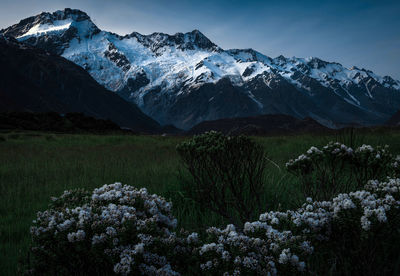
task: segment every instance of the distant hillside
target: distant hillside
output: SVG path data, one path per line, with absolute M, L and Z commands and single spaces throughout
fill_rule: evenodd
M 56 112 L 62 114 L 72 112 L 81 112 L 89 116 L 104 119 L 109 119 L 121 126 L 130 128 L 138 132 L 153 133 L 161 131 L 158 123 L 147 116 L 134 104 L 126 101 L 116 94 L 106 89 L 95 81 L 83 68 L 59 56 L 50 54 L 46 52 L 21 43 L 14 39 L 0 35 L 0 112 L 12 111 L 45 112 Z
M 400 126 L 400 110 L 392 116 L 386 123 L 386 125 L 395 126 Z
M 114 131 L 121 131 L 121 128 L 116 124 L 109 120 L 96 119 L 92 117 L 86 116 L 82 113 L 68 113 L 63 115 L 53 112 L 42 113 L 24 112 L 6 112 L 4 113 L 0 113 L 0 129 L 15 130 L 13 129 L 23 130 L 57 131 L 62 132 L 94 132 L 98 133 Z
M 227 134 L 238 135 L 236 134 L 253 135 L 289 134 L 296 134 L 304 132 L 321 132 L 330 131 L 330 129 L 322 125 L 310 118 L 298 119 L 291 116 L 278 114 L 273 115 L 264 115 L 252 117 L 234 118 L 223 119 L 203 122 L 195 126 L 186 133 L 189 134 L 199 134 L 213 130 Z

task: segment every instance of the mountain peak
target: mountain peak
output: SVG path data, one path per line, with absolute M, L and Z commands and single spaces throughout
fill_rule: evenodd
M 87 20 L 91 21 L 90 17 L 84 12 L 78 9 L 65 8 L 64 10 L 58 10 L 52 13 L 47 12 L 43 12 L 36 16 L 34 16 L 27 19 L 34 18 L 36 22 L 36 23 L 47 24 L 52 23 L 55 21 L 71 19 L 69 20 L 78 22 Z M 24 21 L 23 19 L 20 23 Z
M 218 48 L 217 45 L 216 45 L 201 32 L 197 29 L 187 33 L 184 35 L 186 45 L 189 41 L 189 43 L 193 43 L 193 46 L 196 46 L 201 49 L 214 50 Z M 191 48 L 190 45 L 189 48 Z
M 75 9 L 66 8 L 66 9 L 56 11 L 52 13 L 47 12 L 43 12 L 37 15 L 22 20 L 18 23 L 5 29 L 0 31 L 3 35 L 15 37 L 20 41 L 25 41 L 29 44 L 41 48 L 45 48 L 55 54 L 61 54 L 70 41 L 74 39 L 80 40 L 91 37 L 95 34 L 99 33 L 100 31 L 85 12 Z
M 185 33 L 186 36 L 189 36 L 194 38 L 195 39 L 202 39 L 207 40 L 211 42 L 200 30 L 196 29 L 195 29 L 190 32 Z
M 37 15 L 22 20 L 18 23 L 8 28 L 1 31 L 4 35 L 12 36 L 23 40 L 31 38 L 32 36 L 36 36 L 46 34 L 65 32 L 73 27 L 75 31 L 78 29 L 79 33 L 86 35 L 89 33 L 96 33 L 100 31 L 91 20 L 89 16 L 83 11 L 75 9 L 65 8 L 67 9 L 56 11 L 52 13 L 47 12 L 43 12 Z
M 71 18 L 78 21 L 86 20 L 90 20 L 90 17 L 84 12 L 78 9 L 65 8 L 64 10 L 59 10 L 53 13 L 53 15 L 58 16 L 59 16 L 64 19 L 67 18 Z
M 187 32 L 195 35 L 199 35 L 205 37 L 205 36 L 200 30 L 196 29 L 192 30 L 191 32 Z

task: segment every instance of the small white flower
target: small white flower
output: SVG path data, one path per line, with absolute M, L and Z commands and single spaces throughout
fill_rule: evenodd
M 86 234 L 84 230 L 79 230 L 76 232 L 68 233 L 67 237 L 68 241 L 72 243 L 75 242 L 83 241 L 85 238 Z
M 199 238 L 198 233 L 194 232 L 190 234 L 187 238 L 187 243 L 190 244 L 197 243 Z

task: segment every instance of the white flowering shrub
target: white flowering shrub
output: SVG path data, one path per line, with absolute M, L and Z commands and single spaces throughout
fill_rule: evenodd
M 284 212 L 272 211 L 261 214 L 258 221 L 245 223 L 242 231 L 236 230 L 232 224 L 223 229 L 212 227 L 207 230 L 207 237 L 204 244 L 194 251 L 199 255 L 201 275 L 297 275 L 302 274 L 325 275 L 329 272 L 338 275 L 394 275 L 394 264 L 398 259 L 398 249 L 400 245 L 400 179 L 389 179 L 385 182 L 369 181 L 364 190 L 338 195 L 330 201 L 313 201 L 310 197 L 298 210 L 289 210 Z
M 394 173 L 395 160 L 389 151 L 388 146 L 374 148 L 369 145 L 363 145 L 353 150 L 352 148 L 337 142 L 331 142 L 320 149 L 313 146 L 305 153 L 294 159 L 289 160 L 286 165 L 289 172 L 299 177 L 304 196 L 320 200 L 327 200 L 332 198 L 339 193 L 359 189 L 369 180 L 374 179 L 382 180 L 389 175 L 393 177 Z
M 300 209 L 283 212 L 268 212 L 260 215 L 260 221 L 273 225 L 277 229 L 283 229 L 292 231 L 293 235 L 298 235 L 315 247 L 315 253 L 309 262 L 314 262 L 312 269 L 315 274 L 326 274 L 328 267 L 337 274 L 360 275 L 383 275 L 393 273 L 393 267 L 391 263 L 398 261 L 398 253 L 400 233 L 400 179 L 389 179 L 383 182 L 375 181 L 369 181 L 364 190 L 338 195 L 330 201 L 314 201 L 309 197 Z
M 237 231 L 233 225 L 229 225 L 224 229 L 220 229 L 212 227 L 207 230 L 208 237 L 206 239 L 207 242 L 201 246 L 197 252 L 199 256 L 201 273 L 203 275 L 286 275 L 300 274 L 306 271 L 306 263 L 299 258 L 312 254 L 312 247 L 299 236 L 293 235 L 291 231 L 278 231 L 265 222 L 255 221 L 257 222 L 246 222 L 242 231 Z
M 38 212 L 36 220 L 31 228 L 32 242 L 30 261 L 31 273 L 41 275 L 45 274 L 54 275 L 94 275 L 99 274 L 140 275 L 179 275 L 172 266 L 178 264 L 183 256 L 187 262 L 188 249 L 186 245 L 194 241 L 190 239 L 178 238 L 176 233 L 172 232 L 178 223 L 171 213 L 171 204 L 161 197 L 149 194 L 146 189 L 137 189 L 131 186 L 116 183 L 96 189 L 91 193 L 81 190 L 67 191 L 58 198 L 54 198 L 50 208 L 43 212 Z
M 358 215 L 355 220 L 359 222 L 359 226 L 365 231 L 369 231 L 374 222 L 387 222 L 386 211 L 392 211 L 397 212 L 400 205 L 400 179 L 389 179 L 385 182 L 380 182 L 375 180 L 369 181 L 364 190 L 353 192 L 346 194 L 340 194 L 330 201 L 314 201 L 309 197 L 302 207 L 294 211 L 278 212 L 273 211 L 260 215 L 260 221 L 269 223 L 277 226 L 281 224 L 286 228 L 290 224 L 290 229 L 296 229 L 296 232 L 306 234 L 318 234 L 317 239 L 322 240 L 327 240 L 332 232 L 331 225 L 334 220 L 345 219 L 346 212 L 357 211 Z

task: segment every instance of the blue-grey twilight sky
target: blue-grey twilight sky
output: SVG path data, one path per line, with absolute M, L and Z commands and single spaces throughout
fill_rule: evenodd
M 126 34 L 135 31 L 144 34 L 155 32 L 163 32 L 171 34 L 199 29 L 216 44 L 225 49 L 232 48 L 253 48 L 272 58 L 281 54 L 287 57 L 304 57 L 315 56 L 328 61 L 336 61 L 348 67 L 353 65 L 371 70 L 380 75 L 389 75 L 400 80 L 400 0 L 334 0 L 330 1 L 316 0 L 201 0 L 193 1 L 185 0 L 0 0 L 0 29 L 16 23 L 20 20 L 43 11 L 53 11 L 67 7 L 80 9 L 88 13 L 99 28 L 121 34 Z

